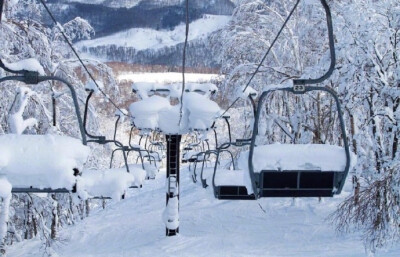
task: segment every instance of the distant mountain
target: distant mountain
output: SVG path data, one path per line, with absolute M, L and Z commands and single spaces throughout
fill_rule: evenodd
M 186 12 L 185 0 L 61 0 L 48 0 L 48 5 L 61 24 L 65 23 L 78 16 L 89 21 L 95 31 L 95 37 L 91 40 L 80 42 L 75 42 L 80 51 L 102 60 L 152 65 L 157 64 L 173 66 L 181 66 L 184 37 L 184 25 Z M 238 0 L 190 0 L 189 11 L 189 17 L 191 24 L 187 65 L 193 67 L 219 67 L 220 65 L 210 50 L 209 41 L 209 35 L 227 24 Z M 50 20 L 44 21 L 50 24 Z
M 82 41 L 76 44 L 77 48 L 82 52 L 98 58 L 104 61 L 112 61 L 142 64 L 155 64 L 171 66 L 180 66 L 182 62 L 182 54 L 185 38 L 185 24 L 177 25 L 173 30 L 157 30 L 146 28 L 134 28 L 107 36 L 90 40 Z M 230 16 L 216 15 L 204 15 L 202 18 L 190 23 L 189 36 L 188 38 L 189 42 L 187 52 L 187 65 L 190 67 L 205 67 L 214 68 L 219 67 L 219 63 L 212 53 L 209 43 L 209 36 L 227 25 L 231 18 Z
M 150 28 L 158 30 L 163 29 L 171 29 L 185 21 L 185 1 L 179 0 L 93 0 L 89 1 L 81 0 L 49 0 L 48 2 L 50 7 L 60 22 L 64 23 L 78 16 L 88 20 L 90 24 L 94 27 L 96 33 L 95 37 L 103 37 L 121 31 L 133 28 Z M 191 22 L 204 16 L 204 14 L 223 15 L 231 15 L 235 6 L 231 0 L 191 0 L 189 14 Z
M 101 5 L 109 7 L 118 8 L 131 8 L 141 3 L 148 3 L 154 6 L 172 6 L 181 4 L 185 0 L 92 0 L 89 2 L 86 0 L 54 0 L 48 2 L 69 3 L 84 3 L 88 4 Z M 210 1 L 202 0 L 191 0 L 191 4 L 198 5 L 196 6 L 203 5 L 214 5 L 214 3 L 219 1 L 212 0 Z M 236 4 L 242 0 L 231 0 L 225 2 L 230 2 L 236 5 Z

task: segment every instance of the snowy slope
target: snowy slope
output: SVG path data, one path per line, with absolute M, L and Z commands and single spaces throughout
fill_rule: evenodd
M 343 198 L 346 193 L 333 199 L 325 199 L 321 203 L 316 199 L 300 199 L 293 205 L 292 199 L 263 199 L 259 201 L 218 201 L 213 198 L 211 189 L 206 190 L 191 182 L 188 170 L 183 170 L 181 186 L 181 234 L 177 237 L 165 238 L 165 229 L 161 217 L 165 204 L 165 174 L 159 174 L 156 180 L 147 181 L 142 190 L 131 190 L 127 200 L 109 204 L 106 209 L 93 212 L 90 217 L 73 226 L 67 227 L 60 232 L 61 241 L 53 248 L 59 257 L 88 257 L 175 256 L 253 256 L 344 257 L 356 257 L 367 256 L 359 235 L 337 235 L 334 228 L 325 220 L 327 216 Z M 44 247 L 37 239 L 10 246 L 9 256 L 20 257 L 42 256 Z M 386 251 L 380 250 L 375 257 L 400 257 L 400 245 Z
M 98 5 L 103 5 L 115 8 L 120 8 L 122 7 L 127 8 L 131 8 L 139 4 L 142 0 L 89 0 L 91 1 L 85 0 L 67 0 L 66 2 L 76 3 L 80 3 Z
M 91 40 L 80 41 L 77 45 L 79 47 L 85 47 L 90 48 L 100 46 L 112 45 L 126 47 L 132 47 L 137 50 L 152 49 L 160 49 L 160 48 L 173 46 L 184 42 L 185 38 L 185 24 L 177 25 L 172 31 L 164 30 L 158 31 L 153 29 L 135 28 L 122 32 L 116 33 L 112 35 Z M 189 40 L 206 38 L 211 33 L 224 27 L 230 21 L 230 16 L 216 15 L 204 15 L 203 18 L 190 23 Z
M 121 82 L 121 81 L 130 82 L 130 81 L 135 82 L 159 83 L 173 83 L 182 82 L 182 73 L 175 72 L 153 73 L 135 73 L 132 72 L 128 73 L 122 73 L 117 76 L 117 80 Z M 212 74 L 190 73 L 185 73 L 185 82 L 193 82 L 204 83 L 209 82 L 213 80 L 217 80 L 220 76 L 217 74 Z

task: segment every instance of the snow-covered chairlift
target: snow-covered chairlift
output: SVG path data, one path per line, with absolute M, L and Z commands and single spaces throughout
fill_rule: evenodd
M 61 193 L 76 192 L 76 179 L 79 175 L 89 153 L 89 148 L 86 146 L 87 142 L 79 109 L 76 93 L 72 85 L 65 80 L 61 78 L 53 76 L 41 76 L 39 73 L 42 69 L 39 63 L 35 60 L 29 58 L 29 62 L 20 61 L 18 65 L 9 67 L 0 60 L 0 67 L 6 71 L 16 75 L 0 78 L 0 82 L 11 81 L 18 81 L 27 84 L 33 85 L 46 81 L 57 81 L 67 86 L 71 93 L 81 135 L 81 143 L 77 139 L 65 136 L 49 135 L 0 135 L 0 143 L 9 150 L 2 153 L 0 173 L 4 173 L 13 186 L 12 193 Z M 28 66 L 33 70 L 26 70 Z M 27 174 L 27 170 L 31 171 Z
M 204 154 L 200 175 L 201 180 L 203 188 L 208 187 L 207 180 L 204 170 L 205 166 L 205 161 L 209 159 L 214 154 L 216 158 L 212 175 L 212 182 L 215 196 L 219 195 L 221 191 L 227 191 L 232 190 L 226 187 L 230 187 L 231 180 L 223 182 L 223 180 L 219 179 L 220 173 L 224 174 L 225 171 L 217 168 L 220 162 L 220 158 L 221 154 L 225 152 L 229 154 L 233 168 L 233 170 L 236 170 L 232 151 L 228 148 L 232 147 L 230 146 L 243 147 L 250 144 L 250 139 L 237 139 L 233 143 L 230 123 L 229 121 L 230 117 L 229 115 L 225 115 L 221 117 L 224 119 L 227 126 L 228 130 L 229 141 L 218 146 L 218 137 L 215 125 L 215 122 L 212 127 L 214 134 L 216 149 L 212 150 L 205 151 Z M 250 92 L 247 97 L 250 101 L 252 105 L 253 113 L 255 112 L 254 98 L 256 95 Z M 196 173 L 194 170 L 194 176 Z M 217 182 L 215 179 L 217 176 Z M 217 171 L 218 175 L 216 176 Z
M 63 79 L 55 76 L 41 76 L 38 71 L 34 71 L 25 69 L 17 70 L 10 70 L 0 59 L 0 67 L 7 71 L 17 75 L 0 78 L 0 83 L 6 81 L 18 81 L 28 84 L 37 84 L 41 82 L 52 80 L 60 82 L 68 87 L 71 93 L 74 105 L 79 128 L 81 135 L 81 140 L 66 136 L 50 135 L 0 135 L 0 144 L 6 151 L 1 153 L 1 160 L 0 171 L 12 185 L 12 193 L 77 193 L 79 197 L 95 199 L 103 199 L 120 198 L 124 193 L 130 183 L 134 180 L 133 176 L 127 175 L 123 178 L 114 175 L 109 172 L 101 172 L 93 170 L 83 170 L 83 166 L 91 150 L 86 146 L 87 140 L 80 111 L 76 94 L 73 86 Z M 101 195 L 96 193 L 101 191 Z
M 219 190 L 218 199 L 247 199 L 254 194 L 254 198 L 265 197 L 331 197 L 336 194 L 340 194 L 342 190 L 351 165 L 350 152 L 347 140 L 345 125 L 338 96 L 332 89 L 325 87 L 306 86 L 309 84 L 316 84 L 321 83 L 331 76 L 335 66 L 335 54 L 332 21 L 330 10 L 325 0 L 320 0 L 326 12 L 331 62 L 328 71 L 322 76 L 316 79 L 299 79 L 293 80 L 293 85 L 284 85 L 264 91 L 259 99 L 247 161 L 248 165 L 248 171 L 235 178 L 236 184 L 229 190 Z M 282 91 L 301 96 L 309 92 L 322 91 L 329 95 L 334 99 L 343 141 L 343 147 L 327 145 L 274 145 L 256 146 L 256 140 L 261 114 L 263 110 L 263 102 L 273 91 Z M 301 165 L 296 162 L 298 155 L 302 155 Z M 275 167 L 277 162 L 282 162 L 283 167 Z M 296 165 L 287 165 L 294 159 Z
M 222 200 L 255 200 L 255 196 L 252 192 L 252 190 L 249 186 L 248 171 L 237 167 L 236 166 L 232 151 L 228 149 L 232 147 L 242 148 L 250 145 L 251 139 L 240 139 L 232 140 L 231 130 L 229 120 L 230 116 L 223 116 L 224 119 L 227 125 L 229 136 L 229 141 L 220 145 L 215 151 L 208 153 L 216 156 L 212 177 L 212 184 L 215 198 Z M 218 165 L 220 162 L 221 153 L 227 152 L 230 156 L 230 160 L 234 169 L 229 170 L 219 168 Z M 201 176 L 203 187 L 207 187 L 208 185 L 204 176 L 204 165 L 202 168 Z M 249 93 L 248 97 L 253 104 L 254 95 Z
M 114 114 L 117 118 L 115 122 L 114 127 L 113 139 L 108 139 L 104 136 L 98 136 L 90 134 L 87 130 L 86 126 L 89 106 L 89 102 L 94 93 L 96 89 L 95 87 L 90 85 L 85 88 L 88 94 L 85 104 L 85 108 L 83 121 L 83 125 L 85 133 L 89 138 L 88 142 L 95 143 L 103 145 L 113 143 L 116 147 L 112 152 L 109 165 L 110 171 L 105 170 L 101 171 L 106 175 L 107 172 L 117 172 L 117 170 L 113 170 L 113 162 L 114 156 L 117 151 L 121 151 L 123 156 L 125 165 L 124 168 L 126 172 L 131 174 L 135 178 L 134 183 L 130 188 L 141 188 L 143 184 L 141 184 L 144 179 L 143 171 L 145 168 L 142 162 L 142 169 L 133 166 L 128 164 L 128 154 L 133 151 L 138 153 L 142 160 L 143 160 L 141 153 L 141 151 L 137 151 L 136 149 L 129 146 L 124 145 L 116 139 L 116 136 L 119 122 L 126 115 L 125 110 L 119 110 Z M 113 178 L 109 176 L 107 177 Z
M 346 131 L 339 100 L 336 94 L 331 88 L 324 87 L 303 86 L 299 87 L 295 87 L 274 89 L 266 91 L 261 95 L 259 102 L 248 159 L 249 174 L 251 179 L 252 187 L 258 197 L 331 197 L 336 194 L 340 194 L 351 165 L 350 152 L 347 140 Z M 327 93 L 332 96 L 336 104 L 336 109 L 343 141 L 343 147 L 321 144 L 287 144 L 256 146 L 256 138 L 258 134 L 258 128 L 260 120 L 262 104 L 268 95 L 277 90 L 288 92 L 295 94 L 303 94 L 314 91 L 322 91 Z M 276 163 L 282 160 L 281 167 L 270 168 L 272 162 Z

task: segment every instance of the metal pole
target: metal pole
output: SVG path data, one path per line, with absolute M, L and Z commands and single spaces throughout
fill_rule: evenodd
M 180 169 L 179 164 L 181 135 L 166 135 L 167 143 L 167 171 L 166 175 L 168 186 L 166 194 L 166 204 L 168 207 L 168 202 L 173 198 L 177 198 L 178 202 L 178 214 L 179 212 L 179 192 L 180 184 L 179 186 L 180 176 L 180 172 L 179 174 Z M 175 228 L 166 228 L 166 236 L 176 236 L 179 232 L 179 225 Z

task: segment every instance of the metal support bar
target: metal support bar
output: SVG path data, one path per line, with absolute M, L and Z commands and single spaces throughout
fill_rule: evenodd
M 324 9 L 326 14 L 326 18 L 328 33 L 329 44 L 330 54 L 330 66 L 327 72 L 319 78 L 315 79 L 297 79 L 293 80 L 294 86 L 298 85 L 302 86 L 308 84 L 317 84 L 322 82 L 329 78 L 333 72 L 335 68 L 336 57 L 335 52 L 334 37 L 333 32 L 332 17 L 329 5 L 327 4 L 326 0 L 320 0 L 321 3 Z M 303 87 L 298 87 L 299 91 L 303 89 Z
M 53 118 L 53 126 L 55 127 L 57 123 L 56 118 L 57 118 L 56 111 L 56 99 L 53 93 L 52 98 L 52 110 L 53 114 L 52 112 Z
M 25 72 L 24 75 L 12 76 L 11 76 L 0 78 L 0 83 L 7 81 L 19 81 L 28 84 L 32 82 L 32 80 L 27 77 L 31 77 L 31 75 L 26 75 L 29 74 L 36 74 L 34 80 L 38 83 L 33 83 L 35 84 L 46 81 L 57 81 L 62 83 L 68 87 L 69 88 L 75 109 L 75 113 L 78 121 L 78 124 L 80 131 L 82 139 L 82 143 L 87 146 L 87 142 L 86 135 L 84 129 L 82 117 L 80 112 L 78 100 L 76 92 L 73 86 L 67 81 L 59 77 L 53 76 L 39 76 L 38 73 L 32 72 Z
M 166 194 L 166 204 L 168 205 L 169 200 L 172 198 L 177 197 L 179 202 L 179 192 L 180 170 L 179 163 L 181 135 L 166 135 L 167 143 L 167 172 L 166 176 L 168 185 L 168 188 Z M 166 236 L 176 236 L 179 232 L 179 226 L 175 229 L 170 229 L 166 228 Z M 179 203 L 178 205 L 178 212 L 179 210 Z

